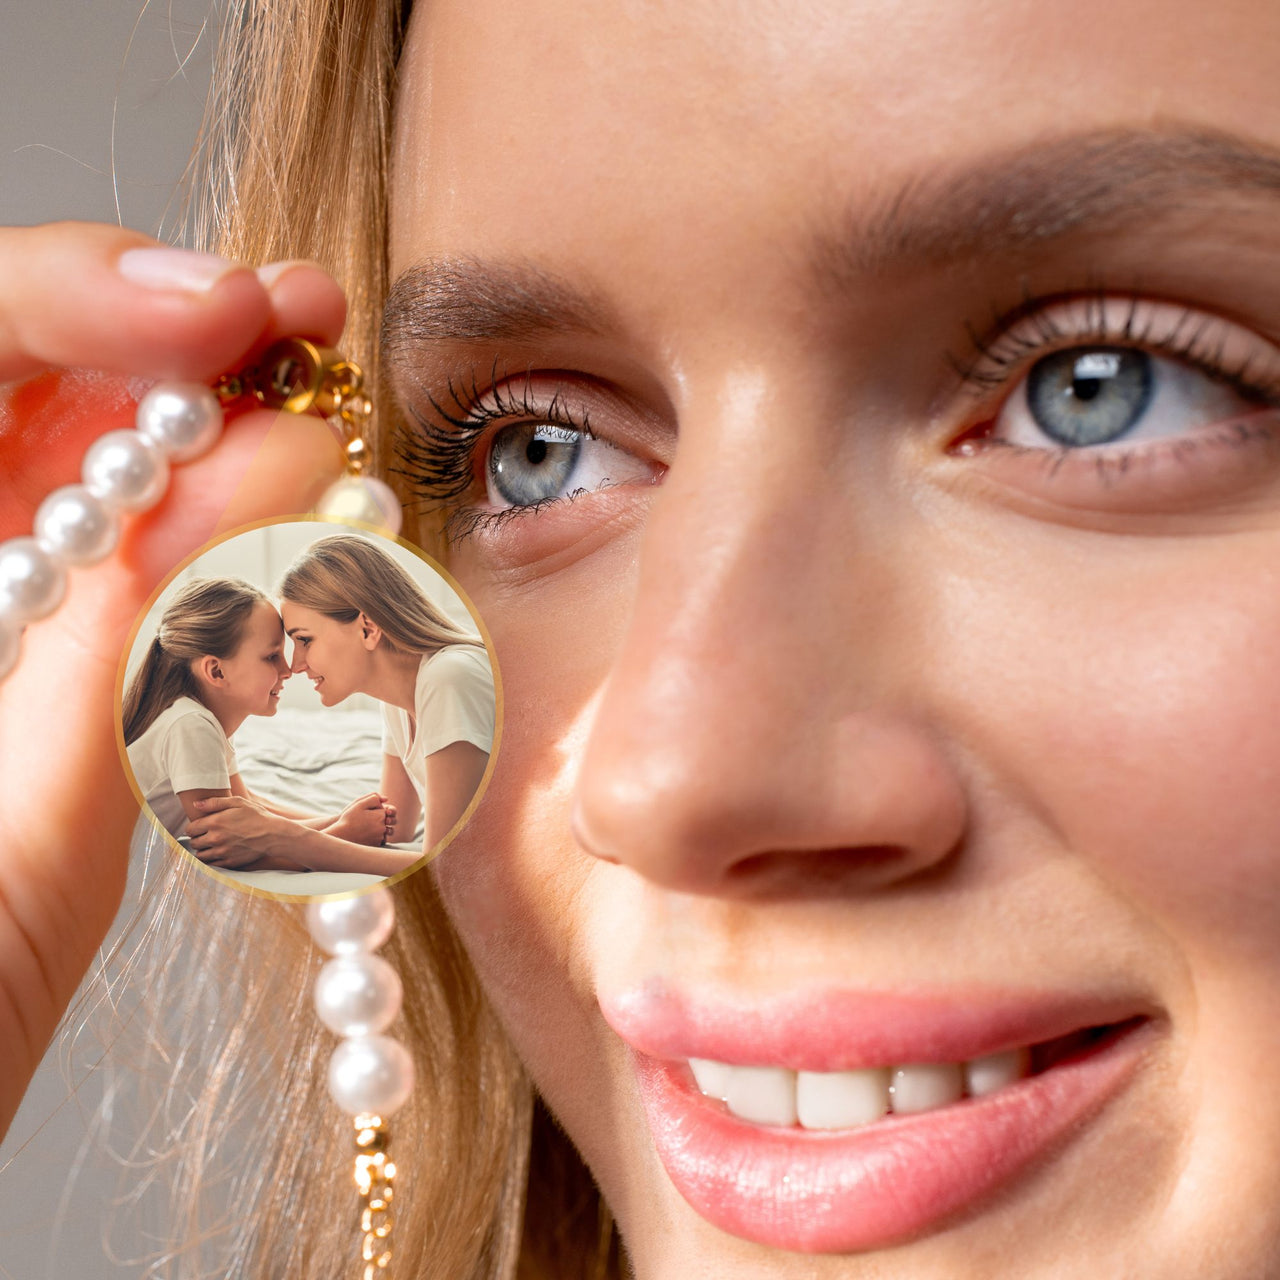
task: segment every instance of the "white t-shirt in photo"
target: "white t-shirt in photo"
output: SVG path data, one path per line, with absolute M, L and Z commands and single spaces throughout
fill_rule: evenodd
M 214 714 L 194 698 L 182 697 L 166 708 L 126 750 L 134 776 L 151 809 L 167 830 L 177 838 L 185 833 L 188 820 L 177 794 L 188 789 L 229 789 L 231 777 L 239 771 L 234 749 Z
M 383 704 L 383 753 L 399 757 L 421 801 L 425 804 L 426 757 L 458 741 L 467 741 L 488 754 L 492 749 L 496 715 L 495 687 L 487 652 L 482 646 L 451 645 L 421 659 L 416 681 L 414 724 L 404 708 Z

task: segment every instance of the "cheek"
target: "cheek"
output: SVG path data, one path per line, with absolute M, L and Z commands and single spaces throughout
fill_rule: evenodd
M 586 1069 L 577 1054 L 564 1051 L 599 1036 L 602 1028 L 580 949 L 589 917 L 588 903 L 598 866 L 572 842 L 569 821 L 574 785 L 594 702 L 609 666 L 625 614 L 630 558 L 623 555 L 586 576 L 586 565 L 533 588 L 537 596 L 488 591 L 483 580 L 469 581 L 465 564 L 451 566 L 489 628 L 502 677 L 504 710 L 501 742 L 495 771 L 482 803 L 464 831 L 433 866 L 443 901 L 518 1050 L 543 1090 L 554 1099 L 558 1080 L 571 1070 L 580 1083 Z
M 1030 799 L 1054 841 L 1164 927 L 1196 970 L 1248 959 L 1280 972 L 1280 668 L 1274 657 L 1280 619 L 1280 540 L 1273 534 L 1248 538 L 1130 551 L 1113 547 L 1093 566 L 1049 575 L 1054 592 L 1033 585 L 1046 566 L 1009 567 L 956 631 L 970 637 L 967 722 L 981 726 L 976 750 L 1006 782 Z
M 577 966 L 584 926 L 581 914 L 594 870 L 568 839 L 567 822 L 576 764 L 572 717 L 557 710 L 544 714 L 513 714 L 508 691 L 499 763 L 481 805 L 462 834 L 433 865 L 443 903 L 465 945 L 481 981 L 523 1062 L 553 1107 L 577 1089 L 599 1099 L 604 1082 L 594 1069 L 602 1055 L 589 1049 L 599 1032 L 589 978 Z

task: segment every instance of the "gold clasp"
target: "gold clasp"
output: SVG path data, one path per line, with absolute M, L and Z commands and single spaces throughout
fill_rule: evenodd
M 266 407 L 301 413 L 315 410 L 327 417 L 340 413 L 344 403 L 360 390 L 363 381 L 362 370 L 335 350 L 319 346 L 306 339 L 294 337 L 282 340 L 268 349 L 249 381 L 256 396 Z
M 268 408 L 299 414 L 315 411 L 324 416 L 337 431 L 344 450 L 347 476 L 360 477 L 369 459 L 369 449 L 364 437 L 373 411 L 372 401 L 363 389 L 363 370 L 335 349 L 323 347 L 305 338 L 291 337 L 274 343 L 263 355 L 258 365 L 219 377 L 213 388 L 225 409 L 249 397 Z
M 372 411 L 371 403 L 363 391 L 363 373 L 359 366 L 334 349 L 320 346 L 305 338 L 291 337 L 274 343 L 263 355 L 259 364 L 219 377 L 213 388 L 224 408 L 250 395 L 265 407 L 299 414 L 315 411 L 326 417 L 339 417 L 347 427 L 363 427 Z

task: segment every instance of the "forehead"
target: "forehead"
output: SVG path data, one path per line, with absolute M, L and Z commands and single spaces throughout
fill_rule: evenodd
M 1280 4 L 1250 0 L 1211 6 L 1198 0 L 1081 0 L 1066 7 L 1035 0 L 838 0 L 806 5 L 709 1 L 592 6 L 539 0 L 521 6 L 520 39 L 511 39 L 510 8 L 499 0 L 444 0 L 415 12 L 402 65 L 393 193 L 392 252 L 397 271 L 421 256 L 441 253 L 533 259 L 549 267 L 589 268 L 602 280 L 638 261 L 668 260 L 687 279 L 709 279 L 705 265 L 739 252 L 743 275 L 760 268 L 759 245 L 773 243 L 784 256 L 798 229 L 842 214 L 849 202 L 884 200 L 936 169 L 1066 132 L 1181 122 L 1280 142 L 1280 103 L 1271 69 L 1280 46 Z
M 291 633 L 298 630 L 313 632 L 321 630 L 334 621 L 323 614 L 290 601 L 286 599 L 282 601 L 281 608 L 284 629 Z
M 246 634 L 255 644 L 264 645 L 277 644 L 283 635 L 283 626 L 280 614 L 273 605 L 265 601 L 259 601 L 255 605 L 251 614 Z

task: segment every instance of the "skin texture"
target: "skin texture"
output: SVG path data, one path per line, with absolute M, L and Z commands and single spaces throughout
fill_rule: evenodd
M 978 357 L 969 335 L 1008 332 L 994 316 L 1061 297 L 1134 296 L 1236 325 L 1277 382 L 1280 262 L 1276 199 L 1265 185 L 1115 200 L 1142 165 L 1123 157 L 1108 170 L 1091 208 L 1062 213 L 1087 182 L 1071 178 L 1034 220 L 998 210 L 999 191 L 1029 202 L 1047 170 L 971 199 L 977 173 L 1034 161 L 1050 140 L 1214 130 L 1280 149 L 1280 12 L 1259 0 L 1044 4 L 874 0 L 854 6 L 693 3 L 593 9 L 547 0 L 523 8 L 519 41 L 496 0 L 416 13 L 400 75 L 391 244 L 392 274 L 451 259 L 465 288 L 405 292 L 390 338 L 401 399 L 421 413 L 456 385 L 544 404 L 558 391 L 567 414 L 641 463 L 617 484 L 473 530 L 454 547 L 452 567 L 486 620 L 503 666 L 507 709 L 502 755 L 485 804 L 432 874 L 533 1077 L 600 1181 L 642 1280 L 703 1276 L 973 1280 L 994 1275 L 1244 1280 L 1280 1269 L 1280 1088 L 1280 803 L 1280 470 L 1273 418 L 1236 399 L 1184 427 L 1200 443 L 1114 467 L 961 442 L 1010 435 L 1015 391 L 1043 347 L 976 389 L 955 372 Z M 656 1158 L 623 1044 L 604 1022 L 595 997 L 660 978 L 747 1003 L 832 981 L 933 994 L 981 987 L 1117 998 L 1150 1016 L 1151 1043 L 1134 1078 L 1106 1109 L 998 1195 L 906 1241 L 848 1256 L 790 1254 L 713 1227 L 679 1196 Z M 479 261 L 515 271 L 565 324 L 475 324 Z M 1207 440 L 1222 414 L 1254 416 L 1251 443 Z M 483 466 L 490 426 L 464 506 L 488 510 Z M 1049 176 L 1088 169 L 1076 143 Z

